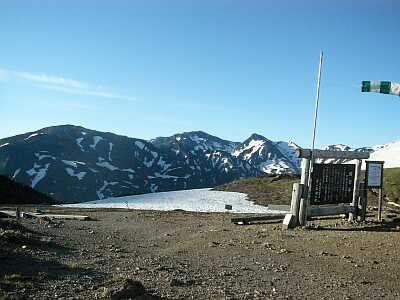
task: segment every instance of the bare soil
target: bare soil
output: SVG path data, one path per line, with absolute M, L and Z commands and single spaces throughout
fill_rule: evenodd
M 50 208 L 59 213 L 82 214 L 91 216 L 91 221 L 66 220 L 39 223 L 35 220 L 21 220 L 19 224 L 0 219 L 0 298 L 7 299 L 99 299 L 105 296 L 108 288 L 125 277 L 142 282 L 149 296 L 166 299 L 400 299 L 400 216 L 395 213 L 385 212 L 385 223 L 378 223 L 370 216 L 367 223 L 351 224 L 340 218 L 328 218 L 311 221 L 307 228 L 285 231 L 281 231 L 281 221 L 242 226 L 230 223 L 231 214 L 217 213 L 164 212 L 124 210 L 86 210 Z

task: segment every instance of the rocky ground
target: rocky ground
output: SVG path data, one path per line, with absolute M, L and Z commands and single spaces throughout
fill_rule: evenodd
M 281 221 L 242 226 L 230 223 L 231 214 L 216 213 L 162 212 L 120 210 L 79 210 L 52 208 L 60 213 L 82 214 L 91 216 L 91 221 L 67 220 L 63 221 L 41 222 L 32 219 L 22 220 L 18 223 L 0 219 L 0 299 L 90 299 L 131 297 L 137 299 L 370 299 L 378 298 L 400 299 L 400 215 L 385 212 L 385 223 L 376 223 L 371 216 L 368 223 L 350 224 L 344 219 L 331 218 L 311 221 L 307 228 L 285 231 L 281 231 Z

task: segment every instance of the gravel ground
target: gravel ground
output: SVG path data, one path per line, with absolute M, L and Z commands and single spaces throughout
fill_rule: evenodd
M 107 291 L 126 278 L 141 281 L 146 290 L 147 299 L 371 299 L 379 298 L 400 299 L 400 219 L 396 213 L 385 214 L 386 222 L 382 224 L 371 221 L 360 224 L 350 224 L 343 219 L 331 218 L 312 221 L 308 228 L 285 231 L 281 231 L 281 221 L 242 226 L 230 223 L 231 213 L 190 213 L 181 211 L 167 212 L 124 210 L 52 209 L 58 212 L 89 215 L 93 221 L 80 221 L 70 220 L 39 223 L 35 220 L 21 220 L 23 238 L 0 240 L 0 300 L 2 294 L 5 299 L 98 299 L 108 295 Z

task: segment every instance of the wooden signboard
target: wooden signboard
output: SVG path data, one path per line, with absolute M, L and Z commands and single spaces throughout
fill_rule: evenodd
M 351 203 L 353 196 L 355 173 L 355 164 L 314 164 L 313 167 L 310 195 L 310 204 L 313 205 L 335 204 L 346 203 Z

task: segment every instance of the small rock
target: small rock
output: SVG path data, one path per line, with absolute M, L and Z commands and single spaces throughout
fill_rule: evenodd
M 140 281 L 135 281 L 131 279 L 125 279 L 121 282 L 117 283 L 111 287 L 106 289 L 103 295 L 105 299 L 106 298 L 115 300 L 118 299 L 126 299 L 133 298 L 144 295 L 145 293 L 145 289 L 143 285 Z
M 171 287 L 178 286 L 187 286 L 192 285 L 194 284 L 194 280 L 182 280 L 175 278 L 174 278 L 170 281 L 170 285 Z

